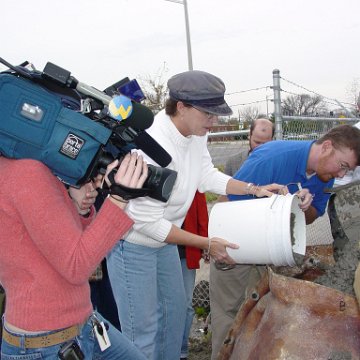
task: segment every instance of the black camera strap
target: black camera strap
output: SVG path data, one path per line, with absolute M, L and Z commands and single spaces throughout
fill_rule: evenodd
M 109 189 L 104 191 L 112 195 L 117 195 L 121 197 L 125 200 L 128 200 L 140 197 L 148 196 L 150 194 L 151 190 L 148 188 L 132 188 L 128 187 L 115 183 L 114 176 L 115 172 L 114 170 L 109 173 L 108 177 L 111 183 L 111 185 Z
M 117 184 L 112 184 L 110 188 L 110 194 L 112 195 L 116 195 L 120 196 L 125 200 L 133 199 L 135 198 L 147 196 L 150 194 L 149 189 L 144 188 L 134 189 L 136 188 L 131 188 Z

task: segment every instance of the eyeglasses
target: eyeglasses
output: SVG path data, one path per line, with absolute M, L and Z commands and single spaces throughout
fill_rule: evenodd
M 344 172 L 344 177 L 351 169 L 351 168 L 348 161 L 338 159 L 342 157 L 347 157 L 347 154 L 339 149 L 335 149 L 334 154 L 334 160 L 336 160 L 337 165 L 339 169 L 339 171 Z
M 210 113 L 206 112 L 202 112 L 206 115 L 207 119 L 209 119 L 210 120 L 216 117 L 217 117 L 217 115 Z
M 337 160 L 338 165 L 340 170 L 345 172 L 345 174 L 351 170 L 350 166 L 346 164 L 339 160 Z
M 218 115 L 213 114 L 208 112 L 206 112 L 197 108 L 197 107 L 191 105 L 192 107 L 198 111 L 206 116 L 208 120 L 210 120 L 218 116 Z

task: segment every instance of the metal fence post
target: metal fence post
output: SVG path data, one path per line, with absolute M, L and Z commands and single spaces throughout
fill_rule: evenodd
M 273 82 L 274 102 L 274 106 L 275 128 L 275 139 L 280 141 L 283 137 L 282 120 L 281 109 L 280 80 L 280 72 L 278 69 L 274 69 L 273 72 Z

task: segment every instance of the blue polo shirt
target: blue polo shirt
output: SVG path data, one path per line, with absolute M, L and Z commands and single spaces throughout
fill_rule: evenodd
M 334 180 L 327 182 L 322 182 L 316 174 L 308 178 L 306 174 L 307 162 L 311 146 L 314 141 L 284 141 L 278 140 L 268 142 L 256 148 L 251 154 L 234 176 L 235 179 L 260 185 L 275 183 L 286 185 L 290 183 L 301 183 L 302 188 L 307 188 L 314 196 L 312 206 L 316 209 L 319 217 L 324 214 L 330 194 L 324 192 L 324 188 L 332 188 Z M 238 200 L 253 199 L 253 196 L 228 195 L 230 201 Z M 288 185 L 290 193 L 295 193 L 298 189 L 297 185 Z

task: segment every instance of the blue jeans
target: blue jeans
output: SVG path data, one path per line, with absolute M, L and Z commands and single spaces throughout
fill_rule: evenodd
M 120 318 L 123 333 L 140 348 L 149 360 L 179 360 L 185 321 L 185 296 L 179 256 L 177 246 L 169 244 L 159 248 L 152 248 L 133 244 L 121 239 L 107 257 L 108 270 L 111 283 Z
M 131 359 L 146 360 L 146 358 L 131 342 L 109 323 L 108 322 L 109 329 L 107 330 L 111 344 L 111 346 L 102 353 L 93 332 L 91 316 L 82 328 L 80 335 L 75 338 L 83 353 L 85 360 L 96 359 L 122 359 L 127 360 Z M 46 347 L 30 349 L 26 349 L 25 347 L 18 347 L 8 344 L 3 338 L 2 342 L 1 355 L 1 360 L 23 360 L 44 359 L 51 360 L 58 359 L 58 353 L 62 344 Z M 105 323 L 107 321 L 97 313 L 96 314 L 97 318 Z M 11 334 L 16 336 L 23 337 L 23 335 L 8 331 Z M 53 332 L 46 332 L 49 334 Z
M 195 283 L 196 269 L 188 269 L 186 262 L 186 258 L 181 258 L 181 263 L 183 279 L 186 299 L 186 318 L 182 344 L 181 351 L 181 357 L 185 359 L 188 355 L 188 344 L 189 336 L 192 325 L 194 314 L 195 313 L 192 305 L 193 293 Z

